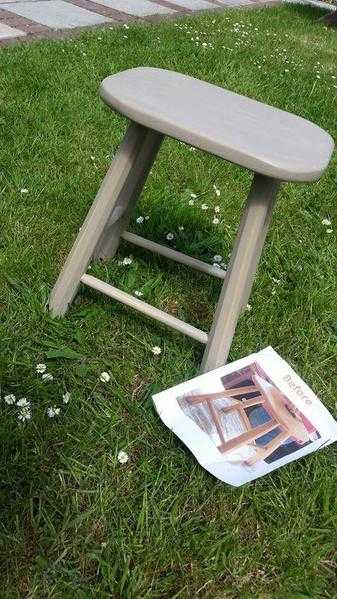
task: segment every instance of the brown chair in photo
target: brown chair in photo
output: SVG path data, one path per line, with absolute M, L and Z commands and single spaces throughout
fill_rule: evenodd
M 257 374 L 252 374 L 253 384 L 224 390 L 216 393 L 183 397 L 189 406 L 194 406 L 202 404 L 208 409 L 217 431 L 220 441 L 218 448 L 221 453 L 227 453 L 245 446 L 252 446 L 255 452 L 253 456 L 244 461 L 248 465 L 254 465 L 257 461 L 265 459 L 288 440 L 292 439 L 302 445 L 310 440 L 309 433 L 300 418 L 296 416 L 295 410 L 290 410 L 285 401 L 282 394 L 277 388 L 270 384 Z M 237 412 L 246 431 L 226 441 L 221 417 L 231 412 Z M 260 425 L 253 427 L 247 414 L 247 409 L 260 404 L 270 416 L 270 420 Z M 269 442 L 262 446 L 257 446 L 255 441 L 272 431 L 278 431 L 277 435 Z M 232 403 L 225 407 L 217 408 L 213 401 L 220 399 L 229 399 Z M 247 399 L 235 399 L 239 396 L 248 395 L 256 393 L 254 397 Z

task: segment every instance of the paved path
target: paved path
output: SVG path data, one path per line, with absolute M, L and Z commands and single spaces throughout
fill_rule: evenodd
M 182 14 L 190 14 L 197 11 L 220 9 L 238 6 L 259 6 L 278 2 L 278 0 L 0 0 L 0 45 L 5 45 L 17 40 L 60 36 L 79 28 L 101 25 L 111 25 L 132 20 L 153 20 L 165 17 L 172 17 Z

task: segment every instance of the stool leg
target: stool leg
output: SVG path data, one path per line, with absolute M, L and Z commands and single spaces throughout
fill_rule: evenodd
M 222 365 L 226 362 L 237 323 L 243 304 L 247 303 L 251 290 L 255 274 L 263 247 L 280 183 L 279 181 L 265 176 L 255 174 L 244 212 L 233 249 L 227 275 L 224 281 L 221 293 L 201 366 L 201 372 L 206 372 Z
M 89 263 L 101 238 L 109 219 L 113 217 L 113 213 L 117 213 L 117 219 L 123 216 L 134 192 L 140 191 L 148 171 L 158 150 L 162 135 L 135 123 L 131 122 L 123 141 L 103 181 L 95 199 L 83 224 L 50 296 L 49 306 L 53 316 L 61 316 L 66 312 L 77 291 L 81 277 L 86 271 Z
M 93 259 L 96 260 L 106 261 L 112 258 L 117 251 L 122 233 L 126 230 L 133 210 L 145 183 L 148 175 L 158 152 L 161 143 L 163 139 L 163 135 L 153 130 L 148 129 L 146 134 L 141 152 L 135 161 L 129 176 L 126 181 L 124 186 L 119 195 L 117 204 L 104 228 L 103 232 L 93 254 Z

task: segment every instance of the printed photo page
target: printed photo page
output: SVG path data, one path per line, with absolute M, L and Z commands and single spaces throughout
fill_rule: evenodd
M 223 482 L 236 486 L 249 482 L 295 460 L 324 447 L 337 440 L 337 422 L 310 388 L 278 354 L 273 348 L 267 347 L 261 351 L 202 375 L 153 396 L 153 400 L 159 416 L 166 426 L 175 433 L 194 455 L 201 466 Z

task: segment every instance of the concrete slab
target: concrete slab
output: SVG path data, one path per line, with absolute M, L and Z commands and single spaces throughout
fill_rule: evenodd
M 219 2 L 225 7 L 245 6 L 247 6 L 253 4 L 258 5 L 258 1 L 256 0 L 216 0 Z
M 258 4 L 256 0 L 231 0 L 231 3 L 226 3 L 222 0 L 219 1 L 222 3 L 223 1 L 224 5 L 224 6 L 228 5 L 227 6 L 231 5 L 232 7 L 239 6 L 246 6 L 254 4 Z
M 135 16 L 143 17 L 152 15 L 163 14 L 174 14 L 177 12 L 175 10 L 153 3 L 148 0 L 93 0 L 98 4 Z
M 19 1 L 17 0 L 0 0 L 0 8 L 2 4 L 7 3 L 14 3 Z M 34 0 L 21 0 L 22 2 L 31 1 L 36 1 Z
M 192 10 L 214 9 L 218 8 L 217 6 L 211 3 L 206 0 L 170 0 L 171 3 L 176 4 L 184 8 L 186 8 Z
M 27 35 L 22 31 L 13 27 L 11 27 L 5 24 L 0 22 L 0 40 L 5 39 L 15 38 L 23 36 Z
M 21 16 L 54 29 L 72 28 L 85 26 L 96 25 L 107 22 L 113 22 L 112 19 L 89 11 L 69 3 L 62 0 L 44 0 L 22 1 L 14 3 L 2 3 L 0 7 Z

